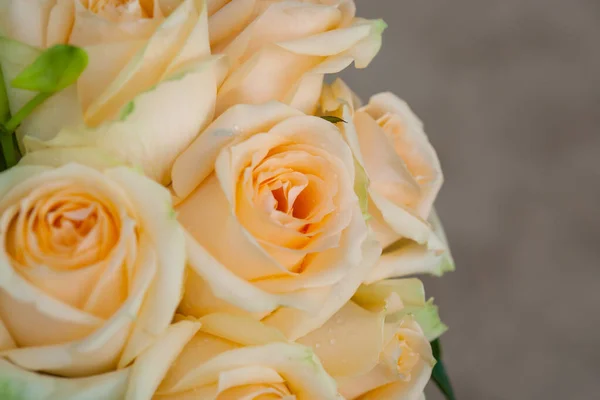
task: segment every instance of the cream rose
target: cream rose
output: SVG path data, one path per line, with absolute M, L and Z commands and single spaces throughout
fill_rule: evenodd
M 0 358 L 0 387 L 4 388 L 2 377 L 9 376 L 11 390 L 24 390 L 23 399 L 91 398 L 74 396 L 74 391 L 89 390 L 93 386 L 106 386 L 106 393 L 123 391 L 128 372 L 109 372 L 128 365 L 169 327 L 181 297 L 185 265 L 185 248 L 183 231 L 175 218 L 169 191 L 129 168 L 115 167 L 101 171 L 79 164 L 68 164 L 58 168 L 36 165 L 18 166 L 0 174 Z M 36 163 L 57 162 L 65 155 L 52 150 L 34 154 Z M 52 376 L 82 377 L 104 373 L 93 378 L 67 380 Z M 78 150 L 80 158 L 87 158 L 84 150 Z M 35 371 L 54 375 L 38 375 Z M 28 389 L 29 382 L 36 383 Z
M 339 131 L 333 124 L 317 117 L 305 115 L 293 108 L 276 102 L 258 106 L 242 105 L 231 108 L 210 125 L 176 161 L 173 170 L 173 190 L 183 201 L 177 205 L 178 219 L 190 234 L 188 251 L 193 272 L 188 275 L 185 293 L 180 310 L 185 314 L 199 316 L 214 312 L 245 310 L 266 318 L 265 322 L 281 329 L 291 338 L 298 337 L 323 323 L 352 296 L 380 254 L 379 246 L 369 233 L 353 188 L 355 175 L 353 158 Z
M 273 100 L 277 100 L 293 106 L 307 113 L 312 113 L 317 105 L 324 74 L 340 72 L 354 61 L 356 67 L 365 68 L 381 48 L 381 35 L 386 25 L 382 20 L 366 20 L 355 17 L 354 0 L 208 0 L 210 39 L 213 54 L 226 54 L 231 68 L 218 92 L 216 113 L 220 114 L 234 104 L 258 104 Z
M 339 116 L 347 122 L 338 124 L 359 163 L 363 166 L 369 181 L 369 203 L 370 225 L 385 251 L 377 267 L 371 273 L 366 282 L 418 273 L 427 272 L 438 275 L 453 268 L 453 262 L 442 227 L 432 206 L 443 181 L 441 167 L 435 151 L 424 132 L 422 123 L 412 112 L 406 103 L 391 93 L 383 93 L 373 96 L 367 105 L 361 106 L 358 98 L 340 79 L 329 85 L 324 86 L 320 106 L 320 114 Z
M 160 341 L 148 351 L 142 355 L 133 367 L 130 384 L 126 400 L 182 400 L 186 399 L 223 400 L 229 399 L 334 400 L 340 399 L 335 382 L 326 372 L 310 348 L 285 341 L 285 337 L 279 332 L 251 319 L 224 314 L 213 314 L 196 321 L 180 321 L 173 325 Z
M 429 341 L 439 336 L 446 328 L 439 320 L 435 306 L 425 300 L 422 283 L 415 279 L 387 281 L 368 286 L 361 287 L 356 296 L 349 302 L 323 326 L 298 340 L 299 343 L 312 347 L 328 373 L 336 379 L 340 393 L 348 400 L 389 400 L 396 399 L 417 400 L 422 398 L 424 388 L 428 381 L 435 362 Z
M 23 122 L 18 133 L 28 151 L 49 147 L 69 147 L 96 146 L 108 149 L 130 164 L 141 165 L 149 177 L 168 185 L 173 160 L 197 135 L 212 118 L 216 96 L 216 82 L 210 52 L 206 9 L 203 0 L 183 0 L 178 2 L 161 0 L 0 0 L 0 31 L 5 37 L 0 39 L 0 63 L 7 85 L 11 112 L 16 112 L 36 93 L 11 88 L 10 81 L 38 56 L 43 49 L 54 44 L 70 44 L 82 47 L 89 55 L 89 64 L 77 83 L 50 98 L 39 107 Z

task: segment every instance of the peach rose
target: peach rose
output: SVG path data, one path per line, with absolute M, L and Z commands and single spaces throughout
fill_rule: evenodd
M 380 254 L 380 247 L 370 236 L 354 190 L 355 171 L 352 154 L 335 125 L 320 118 L 306 115 L 293 108 L 276 102 L 258 106 L 242 105 L 231 108 L 210 125 L 176 161 L 173 170 L 173 190 L 182 200 L 176 207 L 179 220 L 189 233 L 189 255 L 193 271 L 187 279 L 185 295 L 180 310 L 185 314 L 199 316 L 214 312 L 245 310 L 266 318 L 265 322 L 281 329 L 291 338 L 301 336 L 323 323 L 349 299 L 362 282 Z
M 369 180 L 369 203 L 370 225 L 385 251 L 377 267 L 371 273 L 366 282 L 418 273 L 427 272 L 439 275 L 448 270 L 453 270 L 453 262 L 442 227 L 433 208 L 433 204 L 443 181 L 441 167 L 435 151 L 424 132 L 422 123 L 402 100 L 390 93 L 383 93 L 373 96 L 367 105 L 361 106 L 359 99 L 340 79 L 329 85 L 324 85 L 319 113 L 340 117 L 347 122 L 338 124 L 359 163 L 363 167 Z
M 254 320 L 225 314 L 212 314 L 195 321 L 184 320 L 174 324 L 164 336 L 149 351 L 142 355 L 133 367 L 130 384 L 126 400 L 143 400 L 147 399 L 168 400 L 200 399 L 204 400 L 253 399 L 341 400 L 338 394 L 335 381 L 328 375 L 310 348 L 287 342 L 281 333 Z
M 435 362 L 429 342 L 443 333 L 446 327 L 440 322 L 436 307 L 425 301 L 422 283 L 415 279 L 392 280 L 361 287 L 356 296 L 349 302 L 323 326 L 297 341 L 313 348 L 328 373 L 336 379 L 340 393 L 348 400 L 385 400 L 396 399 L 417 400 L 422 398 L 424 388 L 429 380 Z
M 79 164 L 69 164 L 58 168 L 38 165 L 20 165 L 0 174 L 0 358 L 0 377 L 9 376 L 15 390 L 29 382 L 38 382 L 39 395 L 23 396 L 34 399 L 68 399 L 67 392 L 86 389 L 96 384 L 121 387 L 127 373 L 109 373 L 129 364 L 169 327 L 180 299 L 185 265 L 185 249 L 183 231 L 175 219 L 168 190 L 128 168 L 114 167 L 101 171 Z M 51 151 L 36 153 L 36 163 L 51 163 L 63 156 Z M 52 376 L 81 377 L 104 373 L 96 379 L 64 380 Z M 83 150 L 77 150 L 82 158 L 88 158 Z M 57 397 L 41 395 L 47 391 Z M 54 375 L 38 375 L 34 372 L 43 372 Z
M 210 54 L 206 8 L 202 0 L 165 1 L 131 0 L 0 0 L 0 31 L 6 38 L 0 38 L 0 63 L 7 85 L 10 107 L 13 113 L 33 97 L 36 93 L 12 88 L 9 83 L 46 48 L 54 44 L 72 44 L 83 48 L 88 53 L 89 63 L 77 83 L 50 98 L 25 119 L 18 132 L 27 152 L 49 147 L 97 146 L 111 151 L 130 164 L 141 165 L 147 176 L 168 185 L 173 160 L 197 135 L 212 118 L 216 96 L 216 82 Z
M 220 114 L 234 104 L 258 104 L 273 100 L 277 100 L 293 106 L 307 113 L 312 113 L 317 105 L 324 74 L 340 72 L 354 61 L 356 67 L 365 68 L 381 48 L 381 35 L 386 26 L 382 20 L 366 20 L 355 17 L 355 5 L 353 0 L 208 0 L 210 40 L 213 53 L 226 55 L 231 68 L 218 92 L 216 113 Z

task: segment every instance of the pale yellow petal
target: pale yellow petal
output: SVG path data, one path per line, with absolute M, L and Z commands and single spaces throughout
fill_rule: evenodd
M 164 334 L 157 338 L 155 343 L 146 351 L 141 355 L 131 369 L 131 376 L 125 400 L 136 400 L 151 399 L 156 390 L 167 373 L 171 365 L 183 349 L 197 332 L 201 325 L 200 323 L 184 320 L 172 325 L 166 330 Z
M 169 192 L 150 180 L 126 168 L 116 168 L 108 172 L 109 176 L 123 187 L 137 210 L 139 223 L 146 233 L 146 237 L 154 248 L 157 267 L 152 286 L 144 299 L 140 313 L 137 317 L 135 327 L 121 361 L 122 365 L 126 365 L 145 348 L 145 342 L 163 333 L 170 323 L 182 295 L 185 266 L 185 244 L 183 231 L 174 217 Z
M 198 137 L 175 161 L 172 172 L 173 188 L 179 198 L 185 198 L 205 179 L 212 173 L 217 156 L 223 147 L 238 137 L 254 133 L 267 131 L 277 123 L 293 115 L 299 115 L 298 111 L 279 103 L 271 102 L 260 106 L 238 105 L 219 117 L 202 132 Z
M 262 345 L 274 342 L 285 342 L 286 340 L 282 333 L 275 329 L 265 325 L 256 320 L 246 316 L 223 314 L 210 314 L 198 320 L 202 325 L 201 331 L 246 346 Z
M 112 399 L 123 398 L 126 392 L 130 370 L 127 369 L 91 377 L 67 379 L 38 374 L 17 367 L 5 360 L 0 359 L 0 385 L 3 389 L 3 393 L 12 398 L 26 400 L 53 400 L 57 399 L 68 400 L 87 400 L 98 399 L 100 394 L 103 398 Z
M 325 300 L 322 307 L 318 313 L 312 314 L 307 313 L 300 310 L 288 308 L 281 308 L 263 320 L 268 325 L 276 327 L 280 330 L 291 340 L 297 339 L 320 327 L 346 303 L 354 294 L 381 254 L 381 249 L 377 241 L 371 235 L 364 240 L 361 246 L 362 252 L 362 259 L 354 265 L 344 278 L 339 282 L 331 287 L 331 297 Z M 358 210 L 360 219 L 363 217 Z
M 368 372 L 378 363 L 380 354 L 384 345 L 383 327 L 384 323 L 384 314 L 380 312 L 371 312 L 362 308 L 351 300 L 334 315 L 320 328 L 297 340 L 298 343 L 306 345 L 312 348 L 323 364 L 328 373 L 334 377 L 355 376 Z
M 220 372 L 231 367 L 241 367 L 255 365 L 260 365 L 277 371 L 285 380 L 287 385 L 298 400 L 310 400 L 314 399 L 337 400 L 337 389 L 334 381 L 325 371 L 313 352 L 309 348 L 295 344 L 274 343 L 269 345 L 241 348 L 223 353 L 189 371 L 172 390 L 177 391 L 184 391 L 216 381 Z
M 50 13 L 57 0 L 2 0 L 0 3 L 0 32 L 2 35 L 38 48 L 44 48 L 46 43 L 46 37 L 48 21 Z

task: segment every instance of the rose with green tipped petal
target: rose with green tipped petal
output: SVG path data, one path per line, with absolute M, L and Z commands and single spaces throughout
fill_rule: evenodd
M 324 74 L 340 72 L 353 62 L 357 68 L 365 68 L 375 56 L 381 47 L 381 36 L 386 24 L 379 20 L 367 20 L 355 17 L 356 7 L 353 0 L 208 0 L 210 41 L 213 54 L 226 54 L 230 69 L 219 89 L 216 110 L 218 115 L 234 104 L 259 104 L 272 100 L 278 100 L 308 113 L 313 113 L 318 101 Z
M 435 362 L 429 340 L 440 335 L 445 329 L 432 305 L 424 301 L 423 287 L 420 281 L 413 279 L 386 281 L 360 288 L 356 296 L 320 328 L 299 339 L 299 343 L 312 347 L 328 373 L 336 379 L 340 393 L 348 400 L 386 400 L 395 399 L 418 400 L 422 398 L 424 388 L 429 380 Z
M 105 393 L 123 393 L 128 372 L 112 373 L 128 366 L 158 337 L 169 327 L 181 297 L 185 264 L 185 251 L 183 231 L 173 215 L 170 193 L 163 187 L 133 170 L 123 167 L 99 168 L 113 162 L 102 158 L 97 150 L 76 149 L 80 158 L 91 160 L 98 169 L 74 163 L 55 168 L 49 165 L 73 158 L 64 150 L 42 151 L 25 157 L 22 164 L 0 174 L 0 363 L 0 391 L 7 390 L 19 399 L 43 400 L 100 398 L 82 395 L 101 385 Z M 10 384 L 3 383 L 2 378 L 10 375 Z M 121 394 L 107 398 L 123 398 Z
M 170 169 L 175 157 L 186 148 L 213 116 L 217 83 L 210 51 L 206 3 L 202 0 L 17 0 L 0 0 L 0 63 L 7 85 L 10 107 L 13 114 L 35 96 L 35 92 L 13 88 L 10 83 L 46 49 L 56 44 L 69 44 L 82 48 L 88 55 L 89 63 L 77 82 L 47 100 L 23 121 L 17 133 L 23 147 L 29 152 L 50 147 L 76 147 L 97 146 L 109 150 L 131 165 L 140 165 L 148 176 L 164 184 L 170 183 Z M 19 87 L 27 87 L 27 83 L 19 82 Z
M 125 400 L 185 400 L 189 399 L 214 400 L 238 399 L 301 400 L 340 400 L 335 381 L 328 375 L 318 359 L 310 348 L 294 343 L 289 343 L 281 333 L 249 318 L 223 314 L 211 314 L 196 321 L 183 320 L 174 324 L 165 335 L 137 361 L 132 370 L 129 389 Z
M 434 203 L 443 181 L 442 170 L 435 150 L 427 138 L 421 122 L 401 99 L 390 93 L 381 93 L 372 97 L 367 105 L 362 106 L 360 100 L 340 79 L 331 84 L 323 85 L 319 113 L 342 118 L 347 123 L 337 123 L 359 164 L 363 167 L 369 182 L 368 193 L 368 208 L 369 222 L 384 250 L 379 264 L 371 273 L 366 282 L 373 282 L 383 279 L 421 273 L 431 273 L 437 275 L 454 268 L 449 248 L 441 225 L 433 207 Z

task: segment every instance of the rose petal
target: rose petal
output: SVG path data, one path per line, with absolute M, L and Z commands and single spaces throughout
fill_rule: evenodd
M 331 287 L 331 296 L 323 302 L 323 306 L 318 313 L 312 314 L 307 313 L 300 310 L 289 308 L 281 308 L 263 320 L 268 325 L 276 327 L 280 330 L 291 340 L 295 340 L 320 327 L 346 303 L 351 298 L 379 257 L 381 253 L 381 249 L 377 241 L 371 235 L 366 238 L 362 244 L 362 257 L 361 262 L 355 264 L 351 270 L 347 273 L 346 277 L 336 284 Z
M 24 399 L 49 400 L 59 399 L 72 400 L 95 399 L 100 393 L 103 398 L 122 398 L 125 394 L 127 387 L 130 371 L 127 369 L 96 376 L 83 378 L 71 378 L 67 379 L 38 374 L 18 368 L 7 361 L 0 359 L 0 385 L 3 389 L 3 393 L 13 398 Z
M 173 215 L 169 192 L 151 181 L 126 168 L 117 168 L 107 172 L 108 176 L 122 186 L 127 192 L 128 196 L 136 207 L 138 214 L 138 220 L 156 254 L 158 268 L 152 285 L 146 296 L 127 347 L 124 351 L 121 361 L 121 365 L 126 365 L 147 346 L 147 341 L 160 334 L 168 327 L 181 297 L 185 267 L 185 249 L 183 232 Z
M 242 348 L 223 353 L 189 371 L 171 390 L 176 391 L 184 391 L 197 386 L 201 386 L 217 380 L 219 372 L 234 367 L 241 367 L 255 365 L 261 365 L 275 370 L 284 378 L 292 393 L 296 395 L 299 400 L 307 400 L 314 399 L 333 400 L 337 399 L 337 392 L 335 383 L 327 374 L 314 354 L 309 348 L 295 344 L 279 343 L 273 343 L 268 345 Z
M 267 131 L 277 123 L 293 115 L 301 115 L 298 111 L 279 103 L 271 102 L 260 106 L 238 105 L 233 107 L 210 124 L 176 160 L 172 170 L 173 188 L 178 197 L 185 198 L 205 179 L 210 175 L 214 168 L 214 164 L 221 149 L 237 137 L 250 133 Z
M 190 321 L 181 321 L 170 326 L 166 332 L 157 339 L 156 343 L 141 355 L 131 369 L 131 375 L 125 400 L 132 400 L 151 399 L 153 395 L 172 364 L 184 347 L 196 333 L 202 324 Z
M 0 31 L 3 35 L 35 47 L 41 48 L 45 47 L 48 18 L 56 0 L 23 0 L 19 1 L 4 1 L 0 3 Z
M 312 347 L 329 374 L 335 377 L 350 376 L 356 376 L 370 371 L 379 361 L 379 357 L 384 344 L 383 339 L 384 313 L 367 311 L 356 304 L 350 301 L 320 328 L 297 340 L 298 343 Z

